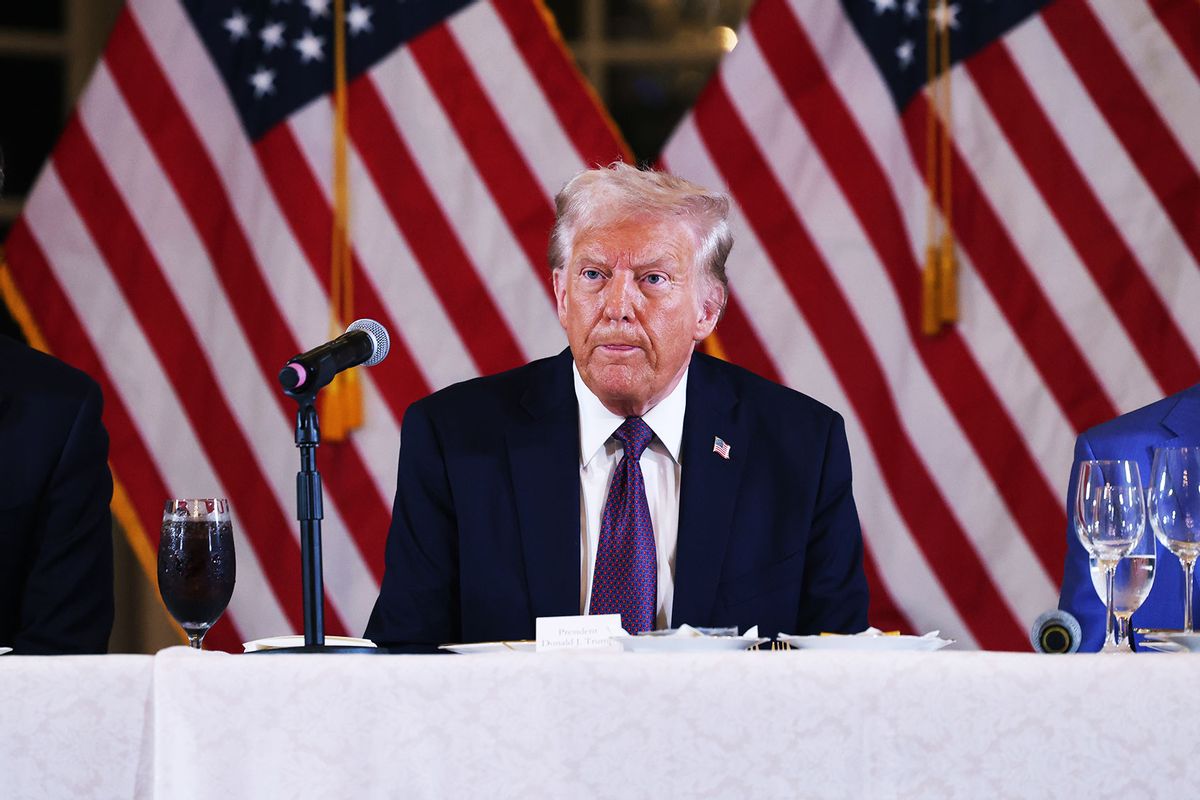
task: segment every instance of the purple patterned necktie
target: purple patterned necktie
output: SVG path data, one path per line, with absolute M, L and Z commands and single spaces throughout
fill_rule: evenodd
M 640 417 L 629 417 L 612 436 L 623 443 L 624 453 L 613 476 L 602 516 L 589 610 L 591 614 L 620 613 L 624 629 L 631 634 L 654 629 L 657 598 L 657 555 L 653 528 L 639 459 L 653 437 L 653 432 Z

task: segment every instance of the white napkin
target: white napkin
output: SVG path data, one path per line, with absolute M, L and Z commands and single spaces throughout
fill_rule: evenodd
M 303 635 L 288 635 L 257 639 L 243 643 L 244 652 L 252 652 L 261 650 L 303 646 L 305 642 Z M 339 636 L 325 636 L 326 645 L 369 647 L 373 648 L 377 645 L 369 639 Z

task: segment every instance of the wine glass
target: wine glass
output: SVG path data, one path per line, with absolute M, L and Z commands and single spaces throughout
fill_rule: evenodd
M 1193 632 L 1193 581 L 1194 567 L 1200 552 L 1200 447 L 1168 447 L 1155 449 L 1152 466 L 1152 481 L 1148 502 L 1152 527 L 1158 540 L 1178 558 L 1184 571 L 1185 602 L 1184 615 L 1184 631 L 1189 634 Z
M 185 631 L 191 647 L 201 650 L 204 636 L 225 610 L 233 591 L 236 573 L 236 566 L 232 526 L 228 500 L 220 498 L 170 500 L 165 503 L 158 554 L 158 578 L 160 593 L 168 610 Z
M 1100 460 L 1081 462 L 1078 478 L 1074 513 L 1077 533 L 1090 544 L 1089 550 L 1105 573 L 1106 628 L 1105 642 L 1113 641 L 1114 585 L 1116 568 L 1121 559 L 1129 554 L 1142 536 L 1145 527 L 1146 511 L 1137 462 L 1129 460 Z
M 1129 625 L 1132 616 L 1144 602 L 1153 586 L 1156 567 L 1156 546 L 1154 537 L 1143 534 L 1128 555 L 1118 562 L 1114 576 L 1113 613 L 1119 626 L 1114 639 L 1105 641 L 1103 652 L 1130 652 Z M 1094 554 L 1089 554 L 1089 564 L 1093 585 L 1101 601 L 1105 599 L 1106 584 L 1104 572 Z

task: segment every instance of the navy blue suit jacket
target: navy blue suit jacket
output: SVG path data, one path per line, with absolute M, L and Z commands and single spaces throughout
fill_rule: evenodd
M 413 404 L 403 420 L 398 483 L 381 590 L 365 634 L 383 644 L 530 639 L 538 617 L 580 613 L 580 507 L 578 417 L 569 350 L 505 373 L 454 385 Z M 697 354 L 691 359 L 681 454 L 682 476 L 672 625 L 759 626 L 761 633 L 857 632 L 867 626 L 868 591 L 862 565 L 862 539 L 852 494 L 849 452 L 841 416 L 815 400 L 716 359 Z M 732 445 L 728 461 L 713 452 L 714 436 Z
M 1067 554 L 1059 606 L 1079 618 L 1083 632 L 1081 651 L 1098 651 L 1103 644 L 1105 628 L 1104 605 L 1092 585 L 1087 552 L 1074 531 L 1074 507 L 1079 464 L 1085 460 L 1137 459 L 1143 488 L 1150 486 L 1154 447 L 1200 445 L 1200 384 L 1085 431 L 1078 437 L 1067 495 Z M 1132 626 L 1159 629 L 1181 629 L 1183 621 L 1183 571 L 1176 557 L 1156 541 L 1157 560 L 1154 584 L 1144 604 L 1132 617 Z M 1200 603 L 1195 603 L 1194 618 L 1200 620 Z M 1155 536 L 1148 522 L 1144 535 Z M 1200 600 L 1200 592 L 1195 592 L 1194 601 Z
M 111 514 L 112 479 L 107 464 L 108 438 L 101 422 L 102 397 L 98 385 L 85 374 L 49 356 L 0 335 L 0 478 L 0 644 L 26 654 L 105 653 L 113 621 L 113 567 Z

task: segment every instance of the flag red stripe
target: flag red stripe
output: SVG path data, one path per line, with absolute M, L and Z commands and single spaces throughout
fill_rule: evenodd
M 985 49 L 968 62 L 966 67 L 1020 161 L 1064 233 L 1083 262 L 1123 328 L 1164 391 L 1173 392 L 1192 384 L 1200 368 L 1188 342 L 1170 321 L 1170 315 L 1065 146 L 1004 46 L 993 46 Z
M 1116 415 L 1116 409 L 1086 359 L 1065 328 L 1056 311 L 1032 275 L 1032 268 L 1026 263 L 961 153 L 955 147 L 952 164 L 954 178 L 953 215 L 956 237 L 969 256 L 976 271 L 1020 340 L 1025 351 L 1075 430 L 1082 430 Z M 928 108 L 924 95 L 916 95 L 902 116 L 906 137 L 918 170 L 925 169 L 926 123 Z M 1023 279 L 1014 278 L 1014 273 L 1030 277 Z
M 262 272 L 213 164 L 131 15 L 124 15 L 113 33 L 113 45 L 104 57 L 117 86 L 198 233 L 255 358 L 258 367 L 283 420 L 293 420 L 294 408 L 274 389 L 277 371 L 287 358 L 306 348 L 298 347 L 262 277 Z M 362 538 L 387 525 L 388 501 L 376 494 L 375 502 L 349 502 L 351 487 L 371 486 L 356 450 L 338 456 L 342 469 L 327 472 L 326 484 L 349 529 Z M 382 558 L 376 541 L 360 541 L 360 549 L 377 576 L 382 576 Z M 360 291 L 360 298 L 370 292 Z
M 512 139 L 447 26 L 439 24 L 410 43 L 410 51 L 443 110 L 452 123 L 467 154 L 524 253 L 537 282 L 552 303 L 553 297 L 546 266 L 546 241 L 554 220 L 554 211 L 550 202 L 536 182 L 523 156 Z
M 1149 0 L 1150 7 L 1190 67 L 1198 80 L 1200 80 L 1200 4 L 1193 0 Z
M 1094 103 L 1118 137 L 1138 170 L 1149 185 L 1196 262 L 1200 265 L 1200 178 L 1172 132 L 1149 99 L 1094 15 L 1080 0 L 1061 1 L 1044 8 L 1042 15 L 1050 32 L 1070 62 Z
M 852 311 L 799 221 L 792 213 L 790 203 L 718 80 L 710 84 L 694 111 L 695 124 L 706 146 L 775 265 L 796 265 L 779 273 L 806 318 L 854 407 L 876 453 L 887 452 L 891 494 L 932 567 L 959 608 L 972 611 L 968 616 L 977 642 L 989 649 L 1013 649 L 1023 640 L 1023 634 L 967 540 L 903 429 L 875 353 L 855 320 Z
M 525 360 L 508 323 L 496 308 L 486 288 L 475 271 L 454 227 L 447 218 L 425 181 L 413 154 L 390 121 L 391 117 L 374 84 L 364 76 L 351 84 L 349 94 L 349 123 L 351 135 L 364 164 L 396 225 L 407 241 L 418 264 L 459 333 L 478 370 L 484 375 L 510 368 Z
M 128 268 L 112 272 L 132 312 L 136 316 L 205 454 L 253 536 L 246 539 L 259 555 L 265 573 L 279 597 L 299 598 L 300 585 L 295 570 L 283 568 L 289 554 L 300 557 L 296 541 L 284 533 L 290 527 L 285 512 L 277 503 L 223 395 L 215 387 L 219 385 L 181 307 L 163 277 L 154 256 L 77 116 L 69 121 L 52 160 L 81 219 L 107 263 L 124 263 Z M 295 603 L 283 604 L 291 622 L 298 625 L 300 618 Z
M 492 0 L 492 6 L 510 33 L 531 73 L 542 86 L 546 101 L 579 154 L 581 163 L 587 166 L 619 160 L 632 161 L 632 156 L 602 104 L 582 77 L 556 29 L 552 15 L 542 6 L 541 0 L 531 3 L 524 0 Z
M 934 339 L 921 333 L 922 275 L 906 236 L 901 212 L 891 192 L 880 190 L 889 185 L 886 174 L 825 70 L 808 37 L 781 0 L 761 0 L 750 22 L 766 61 L 850 205 L 887 274 L 903 308 L 911 342 L 1029 544 L 1049 575 L 1061 575 L 1063 551 L 1056 546 L 1061 538 L 1054 530 L 1049 543 L 1046 521 L 1064 515 L 1058 500 L 1043 480 L 1033 454 L 954 327 Z

